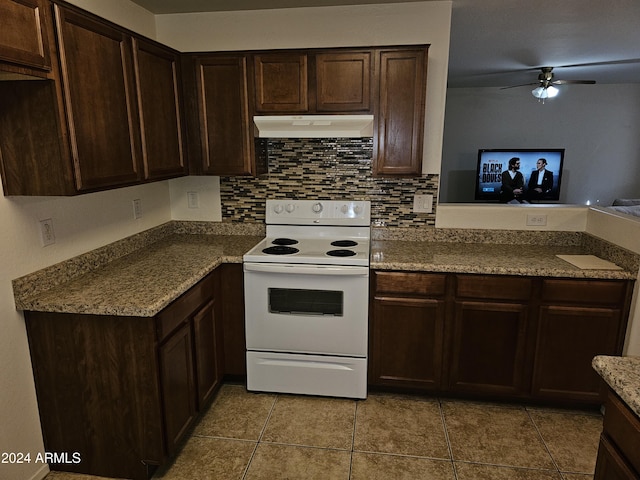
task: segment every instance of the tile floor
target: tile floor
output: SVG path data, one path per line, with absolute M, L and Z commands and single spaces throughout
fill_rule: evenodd
M 366 401 L 273 394 L 248 393 L 242 385 L 225 384 L 172 464 L 155 473 L 154 480 L 270 480 L 278 479 L 365 480 L 592 480 L 602 420 L 598 413 L 378 393 L 370 394 Z M 97 480 L 97 477 L 52 472 L 45 480 Z

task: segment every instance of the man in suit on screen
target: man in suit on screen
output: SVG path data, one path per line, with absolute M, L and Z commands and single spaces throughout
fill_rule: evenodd
M 547 161 L 543 158 L 539 158 L 536 163 L 536 170 L 532 172 L 528 183 L 527 196 L 529 200 L 538 200 L 546 198 L 550 196 L 553 188 L 553 172 L 546 169 Z

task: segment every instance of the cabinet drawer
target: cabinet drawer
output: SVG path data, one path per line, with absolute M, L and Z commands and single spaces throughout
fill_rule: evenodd
M 474 275 L 456 275 L 456 296 L 459 297 L 479 299 L 506 300 L 514 300 L 527 301 L 531 298 L 532 282 L 531 278 L 519 277 L 493 276 Z
M 623 305 L 625 302 L 626 290 L 626 282 L 622 281 L 586 280 L 555 279 L 544 279 L 542 289 L 542 302 L 567 303 L 585 305 Z
M 623 455 L 633 467 L 636 471 L 640 471 L 640 420 L 615 394 L 610 391 L 607 399 L 604 420 L 604 431 L 613 441 Z
M 164 339 L 195 312 L 201 306 L 206 302 L 213 297 L 214 289 L 214 279 L 212 275 L 209 275 L 185 293 L 166 308 L 157 316 L 157 328 L 158 342 Z
M 446 287 L 446 275 L 417 273 L 397 272 L 375 272 L 376 289 L 375 290 L 376 294 L 394 294 L 420 296 L 427 297 L 444 296 Z

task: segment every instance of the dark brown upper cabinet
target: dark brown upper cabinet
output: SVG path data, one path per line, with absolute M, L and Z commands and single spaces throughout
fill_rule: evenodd
M 354 52 L 335 52 L 319 53 L 315 55 L 316 79 L 316 109 L 318 113 L 367 113 L 372 111 L 372 55 L 371 51 L 356 51 Z
M 184 147 L 180 74 L 180 58 L 179 53 L 153 42 L 135 38 L 133 39 L 138 107 L 142 139 L 142 155 L 145 180 L 155 180 L 186 175 L 187 169 Z
M 56 28 L 60 51 L 60 57 L 65 109 L 77 189 L 81 191 L 131 184 L 140 180 L 141 150 L 137 106 L 136 102 L 131 37 L 125 33 L 79 12 L 55 5 Z
M 373 174 L 381 176 L 417 176 L 421 175 L 424 132 L 428 46 L 418 48 L 384 49 L 378 50 L 379 71 L 378 75 L 379 87 L 379 102 L 377 106 L 374 140 Z
M 255 77 L 255 113 L 305 113 L 309 111 L 308 92 L 308 55 L 304 53 L 266 53 L 264 54 L 255 54 L 253 58 Z
M 190 132 L 193 136 L 191 143 L 200 145 L 200 152 L 193 152 L 192 172 L 213 175 L 256 175 L 261 173 L 256 162 L 255 146 L 249 102 L 249 84 L 247 62 L 247 56 L 242 54 L 212 54 L 201 56 L 196 56 L 190 60 L 190 74 L 185 76 L 187 88 L 196 102 L 196 108 L 190 109 L 198 114 L 198 120 L 192 119 Z M 201 162 L 195 161 L 201 157 Z
M 261 52 L 253 54 L 253 64 L 255 91 L 255 113 L 260 114 L 287 114 L 370 113 L 372 109 L 372 50 L 331 49 L 323 51 L 304 50 L 277 52 Z
M 14 67 L 18 66 L 47 71 L 51 70 L 51 65 L 47 31 L 45 17 L 48 4 L 47 0 L 0 0 L 0 16 L 2 23 L 0 30 L 0 63 L 8 62 L 0 70 L 6 70 L 18 73 L 41 75 L 39 73 L 21 70 Z
M 0 160 L 4 195 L 73 195 L 114 188 L 183 175 L 187 173 L 183 131 L 180 62 L 180 53 L 150 40 L 144 39 L 118 26 L 63 2 L 54 1 L 51 8 L 52 15 L 45 15 L 52 45 L 58 45 L 51 72 L 41 81 L 12 80 L 0 82 L 0 95 L 3 105 L 0 115 Z

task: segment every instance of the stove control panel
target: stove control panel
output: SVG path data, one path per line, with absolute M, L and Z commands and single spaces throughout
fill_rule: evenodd
M 370 201 L 362 200 L 305 200 L 280 199 L 266 201 L 266 224 L 275 224 L 316 225 L 341 225 L 368 226 L 370 222 Z

